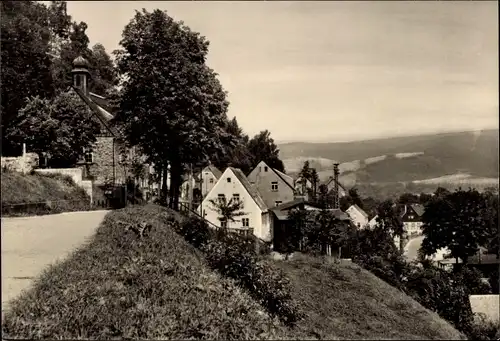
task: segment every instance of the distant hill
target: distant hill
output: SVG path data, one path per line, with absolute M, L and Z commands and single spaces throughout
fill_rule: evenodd
M 424 181 L 449 176 L 444 181 L 452 181 L 456 178 L 463 182 L 474 181 L 480 178 L 489 178 L 490 182 L 499 176 L 499 158 L 498 153 L 499 133 L 497 129 L 479 131 L 433 134 L 340 143 L 311 143 L 293 142 L 279 145 L 281 157 L 285 164 L 287 172 L 293 175 L 301 169 L 304 160 L 311 160 L 311 167 L 315 167 L 320 174 L 320 178 L 325 179 L 333 174 L 332 165 L 333 161 L 340 162 L 341 179 L 350 183 L 346 186 L 362 183 L 388 183 L 395 182 Z M 433 180 L 432 183 L 437 183 L 441 180 Z

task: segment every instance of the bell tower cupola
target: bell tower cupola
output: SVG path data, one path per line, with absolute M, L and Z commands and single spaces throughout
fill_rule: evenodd
M 90 76 L 89 69 L 89 64 L 87 60 L 81 56 L 79 56 L 73 60 L 73 68 L 71 72 L 73 80 L 73 87 L 80 89 L 87 96 L 89 92 L 89 80 Z

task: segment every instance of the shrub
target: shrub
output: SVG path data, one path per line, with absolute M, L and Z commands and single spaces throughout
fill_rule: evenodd
M 272 314 L 276 316 L 291 326 L 301 318 L 301 313 L 292 298 L 288 280 L 282 272 L 268 264 L 258 262 L 258 253 L 256 249 L 256 242 L 254 238 L 235 234 L 222 230 L 214 231 L 210 229 L 205 221 L 194 217 L 184 219 L 181 223 L 176 225 L 176 231 L 192 244 L 202 250 L 209 265 L 225 276 L 234 279 L 244 287 Z
M 500 340 L 500 327 L 498 324 L 491 321 L 487 321 L 483 316 L 479 316 L 479 319 L 473 323 L 470 331 L 467 336 L 471 340 Z

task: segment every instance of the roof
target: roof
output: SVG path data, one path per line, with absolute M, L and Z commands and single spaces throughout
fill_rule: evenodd
M 331 175 L 326 182 L 325 185 L 327 185 L 327 186 L 334 181 L 334 179 Z M 345 192 L 346 194 L 347 192 L 347 191 L 345 187 L 339 182 L 341 181 L 338 181 L 339 188 Z
M 368 214 L 356 204 L 354 204 L 350 206 L 353 207 L 357 210 L 365 217 L 368 219 Z
M 109 115 L 114 116 L 109 113 L 109 112 L 113 111 L 112 110 L 109 102 L 103 97 L 94 93 L 90 92 L 89 91 L 89 95 L 90 99 L 100 107 L 104 109 Z
M 87 105 L 95 115 L 112 135 L 116 136 L 117 134 L 116 130 L 112 126 L 110 121 L 113 119 L 113 115 L 100 106 L 96 103 L 80 89 L 77 87 L 72 86 L 71 88 L 76 92 L 79 96 Z
M 205 167 L 203 171 L 204 171 L 208 170 L 212 172 L 214 176 L 218 179 L 222 176 L 222 172 L 216 167 L 212 165 L 207 165 L 209 166 Z
M 424 206 L 420 204 L 412 204 L 410 205 L 415 212 L 418 216 L 422 216 L 425 210 Z
M 292 189 L 294 188 L 293 184 L 294 182 L 292 177 L 276 169 L 272 168 L 274 172 L 278 174 L 278 176 L 280 176 L 282 180 L 286 182 Z
M 228 167 L 233 173 L 247 191 L 254 200 L 260 209 L 265 212 L 269 209 L 268 208 L 260 194 L 254 186 L 252 186 L 244 174 L 240 169 L 232 167 Z

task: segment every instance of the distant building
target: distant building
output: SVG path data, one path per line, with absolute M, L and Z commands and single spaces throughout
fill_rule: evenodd
M 271 208 L 290 201 L 294 199 L 295 190 L 293 184 L 293 178 L 275 169 L 270 167 L 262 160 L 249 174 L 247 177 L 248 181 L 258 190 L 266 205 Z
M 325 183 L 328 189 L 328 191 L 333 191 L 335 188 L 335 179 L 332 177 L 330 177 Z M 338 184 L 339 186 L 339 198 L 345 197 L 348 193 L 348 192 L 344 186 L 339 182 Z
M 359 228 L 364 228 L 368 225 L 369 221 L 368 219 L 369 217 L 367 213 L 357 205 L 355 204 L 349 207 L 346 211 L 346 213 L 349 217 L 354 225 Z
M 422 224 L 423 226 L 422 217 L 425 210 L 424 206 L 419 204 L 411 204 L 409 205 L 402 205 L 402 211 L 401 216 L 405 230 L 409 236 L 422 235 Z
M 191 188 L 193 191 L 193 200 L 199 203 L 211 190 L 215 185 L 220 178 L 222 173 L 218 168 L 212 165 L 208 165 L 201 172 L 194 174 L 191 178 L 189 175 L 185 175 L 184 180 L 181 186 L 181 190 L 180 199 L 181 202 L 188 202 Z

